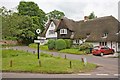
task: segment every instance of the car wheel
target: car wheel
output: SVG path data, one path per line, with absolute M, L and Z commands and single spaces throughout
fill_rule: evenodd
M 115 53 L 113 49 L 112 54 L 114 54 Z
M 104 54 L 105 53 L 100 53 L 100 56 L 103 56 Z

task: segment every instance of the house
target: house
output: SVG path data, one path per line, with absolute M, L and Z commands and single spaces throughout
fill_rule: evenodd
M 59 39 L 63 38 L 61 39 L 71 39 L 73 40 L 73 44 L 81 44 L 85 42 L 89 42 L 95 46 L 100 46 L 98 45 L 107 46 L 114 49 L 116 51 L 118 51 L 118 45 L 120 45 L 120 22 L 112 16 L 98 17 L 100 18 L 91 19 L 89 20 L 85 15 L 84 20 L 79 21 L 75 21 L 64 17 L 64 18 L 61 19 L 58 25 L 58 28 L 57 26 L 55 30 L 57 33 L 57 38 Z
M 55 30 L 55 27 L 56 29 L 59 22 L 59 20 L 54 19 L 50 19 L 52 20 L 49 20 L 45 27 L 45 29 L 40 36 L 43 37 L 47 38 L 45 39 L 47 40 L 43 39 L 44 40 L 40 42 L 43 42 L 40 44 L 44 44 L 47 43 L 48 39 L 57 39 L 57 32 L 53 31 Z

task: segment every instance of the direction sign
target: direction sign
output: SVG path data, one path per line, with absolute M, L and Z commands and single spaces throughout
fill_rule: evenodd
M 40 43 L 40 40 L 34 40 L 35 43 Z

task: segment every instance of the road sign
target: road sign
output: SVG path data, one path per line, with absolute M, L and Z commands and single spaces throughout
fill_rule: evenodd
M 39 30 L 38 28 L 36 31 L 37 34 L 40 34 L 41 32 L 40 28 Z
M 35 43 L 40 43 L 40 40 L 34 40 Z

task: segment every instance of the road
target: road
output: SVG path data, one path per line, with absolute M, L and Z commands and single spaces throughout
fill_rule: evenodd
M 45 74 L 29 73 L 5 73 L 5 72 L 2 74 L 3 78 L 29 78 L 27 77 L 32 78 L 118 78 L 119 74 L 118 73 L 118 58 L 109 58 L 97 56 L 89 55 L 78 55 L 68 54 L 62 53 L 60 56 L 60 54 L 56 52 L 52 52 L 42 51 L 40 49 L 40 52 L 44 52 L 48 54 L 53 54 L 55 56 L 59 56 L 64 57 L 66 54 L 67 58 L 72 59 L 82 60 L 80 59 L 82 58 L 86 58 L 89 63 L 94 63 L 101 67 L 99 67 L 95 70 L 91 72 L 84 73 L 70 74 Z M 35 52 L 38 50 L 30 48 L 27 46 L 15 46 L 17 47 L 12 47 L 12 49 L 17 50 L 22 50 L 27 51 L 33 53 L 35 50 Z

